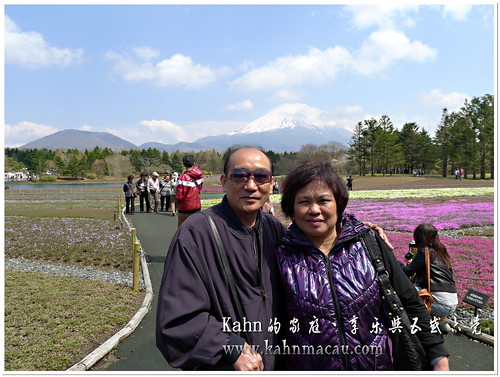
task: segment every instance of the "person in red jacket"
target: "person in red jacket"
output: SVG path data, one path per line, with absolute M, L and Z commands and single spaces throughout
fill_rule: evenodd
M 178 227 L 192 214 L 201 210 L 201 192 L 203 184 L 203 174 L 199 168 L 195 164 L 195 159 L 193 155 L 188 154 L 183 157 L 182 161 L 185 168 L 185 172 L 179 176 L 177 183 L 176 194 L 176 198 L 178 202 Z

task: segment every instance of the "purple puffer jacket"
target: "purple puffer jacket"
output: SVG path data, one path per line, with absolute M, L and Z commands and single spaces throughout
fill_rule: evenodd
M 282 340 L 280 351 L 284 354 L 285 368 L 289 370 L 351 370 L 355 371 L 382 370 L 393 370 L 387 327 L 382 324 L 383 312 L 379 286 L 376 280 L 375 271 L 358 235 L 369 229 L 351 215 L 344 214 L 341 224 L 342 228 L 337 243 L 327 257 L 319 250 L 314 247 L 294 222 L 286 232 L 276 253 L 285 291 L 286 317 L 290 322 L 285 324 L 286 338 Z M 298 319 L 299 331 L 294 333 L 291 329 L 294 318 Z M 317 333 L 313 331 L 315 323 L 319 325 Z

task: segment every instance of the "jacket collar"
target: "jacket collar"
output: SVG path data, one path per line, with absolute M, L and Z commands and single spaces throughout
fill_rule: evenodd
M 225 219 L 229 227 L 242 234 L 247 236 L 251 234 L 252 230 L 260 230 L 262 226 L 261 215 L 260 210 L 257 214 L 256 222 L 253 227 L 249 227 L 243 224 L 230 205 L 225 194 L 221 202 L 221 203 L 214 206 L 214 210 L 222 217 Z

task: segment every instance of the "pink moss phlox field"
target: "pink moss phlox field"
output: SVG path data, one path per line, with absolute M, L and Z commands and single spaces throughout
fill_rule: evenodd
M 494 225 L 494 203 L 492 197 L 477 197 L 471 202 L 470 198 L 426 198 L 393 200 L 389 201 L 385 200 L 367 199 L 350 200 L 346 211 L 355 214 L 358 219 L 373 222 L 387 230 L 412 232 L 417 225 L 423 222 L 431 223 L 439 230 Z
M 486 279 L 494 279 L 494 242 L 493 238 L 476 237 L 464 237 L 456 239 L 443 236 L 440 236 L 440 240 L 446 247 L 451 257 L 453 268 L 453 273 L 458 276 L 454 277 L 456 284 L 459 300 L 459 305 L 467 305 L 462 300 L 468 289 L 474 289 L 490 296 L 487 305 L 494 305 L 494 282 L 486 280 L 474 280 L 465 278 Z M 388 237 L 394 248 L 394 252 L 398 260 L 404 261 L 404 256 L 408 251 L 409 247 L 409 243 L 413 238 L 412 233 L 387 233 Z

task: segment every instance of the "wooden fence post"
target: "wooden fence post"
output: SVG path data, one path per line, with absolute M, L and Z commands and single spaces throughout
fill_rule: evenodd
M 121 222 L 122 218 L 122 208 L 121 199 L 121 195 L 118 195 L 117 199 L 118 201 L 118 218 Z
M 141 248 L 140 243 L 136 241 L 135 243 L 134 241 L 134 247 L 133 268 L 133 291 L 136 292 L 139 290 L 139 267 Z

